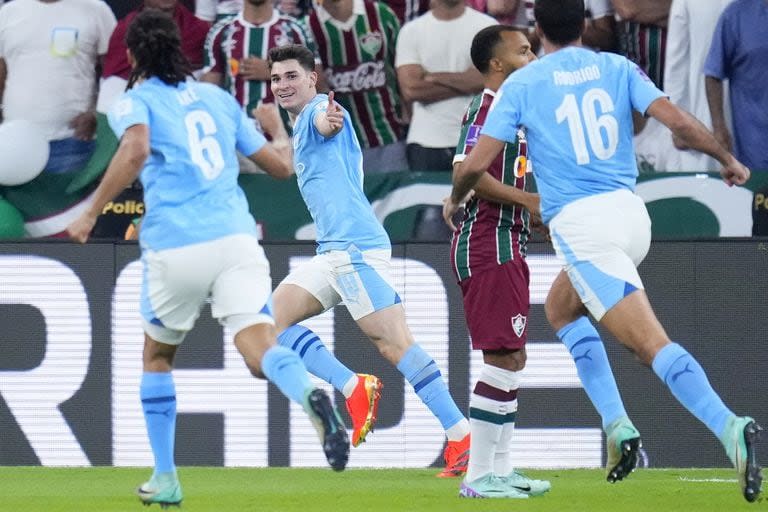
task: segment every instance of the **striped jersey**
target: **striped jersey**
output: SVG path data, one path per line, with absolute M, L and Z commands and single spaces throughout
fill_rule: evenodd
M 335 91 L 335 98 L 349 113 L 359 141 L 363 148 L 376 147 L 393 143 L 405 137 L 405 129 L 400 116 L 400 102 L 394 63 L 396 42 L 400 26 L 396 16 L 392 10 L 383 3 L 367 0 L 354 0 L 352 17 L 345 22 L 338 21 L 319 5 L 302 21 L 307 27 L 310 36 L 316 44 L 330 90 Z
M 267 60 L 269 48 L 291 44 L 299 44 L 307 46 L 314 51 L 314 47 L 303 28 L 294 18 L 281 14 L 275 9 L 270 20 L 260 25 L 255 25 L 245 20 L 241 11 L 238 15 L 222 19 L 216 23 L 210 31 L 205 43 L 204 58 L 204 72 L 213 72 L 222 73 L 224 80 L 224 88 L 230 92 L 245 109 L 248 114 L 257 106 L 260 101 L 273 102 L 274 98 L 270 88 L 269 80 L 260 81 L 243 79 L 238 73 L 240 61 L 248 56 Z
M 657 87 L 661 88 L 663 84 L 664 60 L 666 49 L 667 29 L 659 26 L 640 24 L 633 22 L 623 21 L 618 28 L 620 53 L 639 66 L 648 76 Z
M 385 2 L 396 14 L 401 25 L 402 25 L 420 16 L 429 10 L 429 0 L 386 0 Z
M 528 210 L 520 206 L 504 205 L 474 197 L 467 203 L 463 219 L 453 234 L 451 245 L 452 268 L 460 282 L 477 272 L 482 271 L 526 255 L 526 243 L 530 233 Z M 524 190 L 526 185 L 526 174 L 528 167 L 528 149 L 524 130 L 520 127 L 515 141 L 506 143 L 503 150 L 486 171 L 503 184 Z M 485 89 L 482 93 L 474 96 L 463 118 L 461 133 L 453 162 L 463 161 L 477 142 L 495 95 L 490 89 Z

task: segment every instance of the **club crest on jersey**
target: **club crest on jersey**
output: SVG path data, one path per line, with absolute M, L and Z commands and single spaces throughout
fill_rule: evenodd
M 524 333 L 527 321 L 527 317 L 521 314 L 517 314 L 517 315 L 511 318 L 511 323 L 514 331 L 518 338 L 522 337 L 523 333 Z
M 381 50 L 383 42 L 383 38 L 382 34 L 378 31 L 374 31 L 365 34 L 359 38 L 360 45 L 363 50 L 370 55 L 373 56 L 377 55 L 380 50 Z

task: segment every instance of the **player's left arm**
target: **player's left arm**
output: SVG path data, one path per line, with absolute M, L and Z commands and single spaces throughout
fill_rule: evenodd
M 344 112 L 340 105 L 334 101 L 334 91 L 328 93 L 328 104 L 325 111 L 317 114 L 314 118 L 314 125 L 320 134 L 327 138 L 333 137 L 341 131 L 344 125 Z
M 150 153 L 149 134 L 149 127 L 145 124 L 135 124 L 127 129 L 121 138 L 119 146 L 94 194 L 90 205 L 80 216 L 67 227 L 67 232 L 72 240 L 82 243 L 87 241 L 98 217 L 107 203 L 112 200 L 137 179 Z
M 722 164 L 723 168 L 720 173 L 725 182 L 729 185 L 742 185 L 750 178 L 750 170 L 740 162 L 717 141 L 712 133 L 699 121 L 695 117 L 671 103 L 668 98 L 662 97 L 653 101 L 647 109 L 647 114 L 655 118 L 670 129 L 674 136 L 678 137 L 687 147 L 703 152 L 716 159 Z
M 527 192 L 516 187 L 502 183 L 494 177 L 486 172 L 480 176 L 477 182 L 473 187 L 475 197 L 496 203 L 514 206 L 521 206 L 534 213 L 540 210 L 540 204 L 539 195 L 536 193 Z M 457 166 L 461 166 L 459 162 L 454 164 L 454 173 Z

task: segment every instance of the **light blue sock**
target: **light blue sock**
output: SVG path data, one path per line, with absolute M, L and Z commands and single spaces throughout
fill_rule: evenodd
M 140 388 L 140 395 L 150 443 L 155 460 L 155 473 L 166 473 L 175 471 L 174 455 L 175 441 L 176 409 L 176 396 L 173 375 L 169 372 L 143 372 Z
M 465 418 L 454 402 L 435 362 L 419 345 L 413 344 L 406 352 L 396 367 L 412 386 L 419 397 L 441 423 L 442 427 L 446 430 Z
M 697 418 L 702 422 L 720 439 L 727 419 L 734 414 L 726 406 L 711 386 L 703 369 L 693 356 L 677 343 L 671 343 L 660 350 L 656 355 L 652 363 L 653 370 L 664 382 L 678 401 Z
M 281 333 L 278 337 L 278 341 L 281 346 L 286 347 L 298 353 L 310 373 L 329 383 L 337 390 L 343 394 L 345 384 L 355 377 L 355 373 L 340 362 L 326 347 L 315 333 L 306 327 L 297 324 L 290 327 Z
M 296 352 L 281 346 L 274 346 L 265 352 L 261 362 L 261 368 L 267 379 L 277 386 L 284 395 L 298 404 L 302 404 L 307 390 L 314 388 L 302 360 Z
M 627 415 L 609 363 L 604 345 L 596 329 L 585 315 L 558 330 L 557 335 L 572 355 L 580 379 L 587 394 L 602 419 L 603 430 L 615 420 Z

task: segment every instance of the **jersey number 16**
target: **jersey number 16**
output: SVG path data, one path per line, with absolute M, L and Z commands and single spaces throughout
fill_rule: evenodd
M 592 88 L 585 93 L 581 101 L 580 109 L 575 95 L 571 93 L 566 95 L 555 113 L 558 124 L 567 121 L 573 147 L 578 165 L 584 165 L 590 163 L 590 156 L 587 146 L 587 138 L 592 151 L 599 160 L 606 160 L 615 154 L 618 143 L 618 123 L 615 117 L 609 113 L 614 112 L 614 105 L 610 96 L 603 88 Z M 598 115 L 598 106 L 602 114 Z M 605 139 L 601 131 L 605 131 Z

